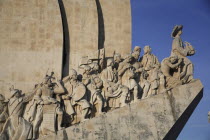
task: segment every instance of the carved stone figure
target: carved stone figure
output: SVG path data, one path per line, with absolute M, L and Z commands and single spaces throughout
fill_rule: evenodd
M 158 75 L 159 79 L 159 82 L 158 93 L 161 93 L 166 92 L 166 82 L 165 77 L 161 70 L 159 69 Z
M 105 94 L 104 97 L 107 102 L 109 102 L 109 107 L 114 108 L 115 108 L 127 105 L 126 104 L 126 99 L 128 96 L 128 92 L 129 94 L 128 88 L 120 84 L 117 80 L 117 76 L 115 72 L 114 71 L 113 66 L 114 68 L 114 63 L 113 59 L 108 59 L 107 62 L 107 68 L 103 70 L 101 74 L 101 78 L 103 82 Z
M 89 83 L 90 85 L 91 79 L 91 74 L 90 76 L 91 72 L 91 67 L 89 65 L 85 65 L 83 68 L 82 81 L 82 82 L 86 87 Z
M 173 75 L 178 79 L 183 80 L 184 83 L 187 83 L 193 80 L 193 65 L 191 61 L 186 57 L 189 56 L 196 54 L 195 53 L 195 51 L 191 44 L 187 42 L 186 41 L 184 46 L 184 42 L 183 44 L 181 37 L 183 26 L 181 25 L 176 25 L 173 29 L 172 33 L 171 35 L 173 39 L 172 46 L 171 56 L 175 55 L 179 57 L 177 58 L 183 58 L 183 61 L 184 65 L 180 66 L 177 70 L 177 72 Z
M 102 92 L 103 84 L 102 80 L 97 76 L 93 76 L 91 79 L 91 83 L 87 86 L 87 88 L 89 92 L 88 96 L 89 96 L 90 99 L 89 100 L 92 106 L 92 109 L 94 105 L 96 108 L 96 104 L 98 104 L 98 110 L 97 108 L 98 114 L 102 114 L 104 105 L 104 101 L 103 97 L 101 93 Z M 90 112 L 93 113 L 94 113 L 95 112 Z M 94 116 L 93 114 L 91 115 Z
M 159 66 L 160 64 L 156 56 L 152 54 L 151 53 L 151 47 L 149 46 L 145 46 L 144 49 L 144 53 L 143 57 L 141 57 L 140 61 L 144 68 L 144 70 L 145 70 L 150 73 L 147 73 L 150 75 L 151 70 L 154 69 L 154 68 Z
M 182 62 L 182 61 L 181 57 L 179 60 L 177 56 L 170 56 L 170 57 L 163 59 L 161 63 L 161 70 L 163 74 L 166 78 L 166 87 L 169 89 L 182 84 L 182 81 L 173 76 L 173 72 L 176 71 Z
M 138 52 L 140 55 L 141 49 L 141 47 L 139 46 L 135 46 L 133 52 Z
M 151 47 L 149 46 L 145 46 L 144 49 L 144 54 L 140 61 L 143 66 L 144 70 L 147 71 L 148 75 L 148 80 L 151 84 L 150 91 L 149 90 L 149 95 L 153 95 L 157 94 L 157 90 L 159 85 L 159 81 L 158 70 L 160 66 L 160 64 L 156 56 L 151 53 Z
M 75 110 L 75 106 L 78 105 L 82 109 L 79 111 L 83 112 L 81 114 L 81 121 L 84 121 L 86 119 L 89 112 L 90 106 L 89 102 L 87 101 L 86 88 L 82 83 L 78 81 L 77 77 L 77 73 L 74 69 L 70 69 L 69 74 L 69 76 L 65 77 L 63 80 L 64 85 L 66 94 L 64 95 L 63 96 L 65 107 L 66 113 L 72 117 L 72 120 L 74 115 L 77 115 Z
M 6 102 L 5 98 L 1 93 L 0 96 L 0 132 L 1 134 L 4 124 L 6 121 L 8 117 L 8 111 Z
M 26 95 L 23 95 L 21 90 L 16 89 L 15 90 L 13 86 L 10 90 L 9 94 L 8 109 L 8 113 L 9 117 L 7 118 L 6 123 L 5 123 L 1 134 L 0 137 L 1 140 L 8 140 L 12 139 L 17 140 L 26 140 L 29 134 L 31 128 L 31 124 L 25 120 L 22 116 L 23 116 L 23 112 L 24 110 L 25 104 L 33 98 L 34 92 L 31 93 Z
M 154 66 L 154 70 L 153 68 L 152 70 L 149 81 L 150 81 L 151 85 L 150 89 L 151 91 L 150 90 L 150 95 L 156 95 L 159 87 L 160 82 L 159 84 L 160 81 L 159 76 L 159 68 L 157 64 L 155 68 Z
M 93 62 L 88 65 L 91 67 L 91 73 L 89 74 L 94 75 L 92 74 L 97 75 L 98 74 L 100 70 L 99 66 L 97 62 Z
M 35 95 L 33 99 L 29 103 L 26 109 L 25 113 L 25 117 L 33 126 L 32 130 L 28 138 L 31 139 L 37 139 L 39 135 L 39 130 L 43 136 L 51 133 L 55 133 L 57 131 L 61 129 L 62 118 L 63 114 L 63 110 L 61 109 L 59 101 L 54 98 L 56 94 L 60 94 L 64 92 L 64 88 L 58 80 L 55 80 L 56 83 L 54 83 L 50 80 L 54 77 L 50 76 L 46 75 L 46 76 L 41 84 L 37 85 Z
M 132 62 L 131 62 L 134 68 L 135 68 L 135 72 L 140 73 L 138 72 L 142 72 L 142 68 L 141 70 L 142 66 L 142 65 L 139 61 L 140 54 L 141 52 L 141 48 L 138 46 L 136 46 L 133 51 L 132 54 Z
M 114 69 L 118 70 L 119 64 L 121 62 L 122 62 L 121 54 L 117 53 L 115 53 L 114 56 Z
M 33 98 L 32 101 L 31 100 L 27 106 L 25 114 L 25 119 L 32 124 L 32 129 L 28 137 L 28 139 L 37 139 L 39 135 L 39 130 L 41 123 L 43 119 L 43 107 L 44 103 L 41 97 L 41 96 L 40 92 L 36 92 L 36 93 Z
M 139 61 L 140 53 L 139 51 L 134 51 L 132 54 L 132 62 L 131 62 L 133 67 L 134 67 L 135 74 L 134 78 L 138 84 L 140 81 L 140 75 L 142 71 L 143 73 L 143 69 L 144 70 L 142 65 Z
M 139 97 L 138 92 L 138 85 L 134 78 L 135 78 L 135 75 L 134 70 L 135 70 L 132 65 L 131 63 L 132 61 L 132 57 L 131 55 L 127 55 L 124 60 L 124 61 L 120 63 L 118 70 L 118 74 L 119 78 L 118 78 L 121 84 L 129 88 L 129 91 L 133 94 L 134 102 L 136 102 L 137 101 Z
M 132 63 L 133 67 L 137 70 L 141 67 L 142 67 L 142 66 L 139 61 L 140 54 L 138 53 L 140 52 L 133 52 L 132 55 Z
M 147 79 L 149 75 L 148 74 L 146 71 L 144 71 L 141 73 L 140 84 L 139 82 L 140 85 L 143 90 L 143 94 L 141 99 L 147 98 L 148 96 L 148 94 L 150 89 L 150 85 L 151 85 L 149 81 Z

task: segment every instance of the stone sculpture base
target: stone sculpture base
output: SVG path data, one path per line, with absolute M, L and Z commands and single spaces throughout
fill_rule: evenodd
M 203 95 L 203 87 L 202 83 L 198 80 L 194 81 L 194 82 L 184 85 L 179 86 L 173 89 L 172 89 L 170 93 L 163 93 L 140 101 L 121 108 L 117 109 L 95 118 L 86 121 L 77 125 L 75 125 L 58 132 L 57 135 L 51 136 L 47 136 L 42 139 L 47 140 L 97 140 L 117 140 L 121 139 L 126 140 L 159 140 L 163 139 L 168 140 L 175 140 L 178 136 L 187 121 L 197 105 L 201 99 Z

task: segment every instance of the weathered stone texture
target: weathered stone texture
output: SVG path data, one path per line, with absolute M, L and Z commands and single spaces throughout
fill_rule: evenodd
M 41 80 L 45 75 L 48 68 L 49 68 L 49 71 L 54 71 L 59 78 L 61 73 L 62 55 L 63 35 L 62 26 L 62 22 L 58 2 L 57 0 L 15 0 L 1 0 L 0 3 L 0 68 L 0 92 L 5 93 L 10 85 L 13 84 L 18 88 L 22 89 L 23 91 L 27 91 L 32 88 L 34 84 Z
M 63 131 L 59 131 L 57 137 L 53 137 L 58 140 L 62 139 L 75 140 L 119 140 L 159 140 L 163 139 L 175 123 L 182 115 L 183 117 L 191 105 L 194 109 L 202 96 L 202 91 L 203 87 L 200 81 L 198 79 L 197 81 L 184 85 L 179 86 L 173 89 L 172 90 L 171 94 L 165 93 L 141 100 L 138 102 L 107 113 L 84 122 L 77 125 L 72 126 Z M 183 127 L 185 123 L 182 122 L 181 127 Z M 192 114 L 188 113 L 188 117 Z M 46 136 L 45 140 L 48 140 Z M 53 140 L 50 137 L 49 140 Z M 177 139 L 173 137 L 172 139 Z M 171 100 L 173 97 L 173 101 Z
M 114 51 L 121 54 L 123 56 L 131 52 L 131 13 L 130 0 L 99 0 L 100 2 L 103 15 L 104 23 L 105 38 L 105 42 L 104 44 L 105 48 L 106 56 L 113 56 L 113 53 Z
M 63 0 L 64 5 L 68 22 L 69 33 L 70 39 L 70 68 L 72 68 L 77 69 L 79 63 L 82 56 L 86 56 L 92 54 L 93 52 L 98 50 L 98 22 L 97 9 L 96 5 L 95 0 Z
M 123 55 L 131 51 L 131 19 L 130 0 L 119 0 L 111 1 L 99 0 L 99 6 L 95 0 L 88 0 L 84 1 L 80 0 L 74 1 L 76 0 L 63 0 L 66 12 L 68 23 L 69 32 L 70 40 L 70 68 L 74 68 L 77 69 L 81 57 L 91 55 L 96 52 L 99 48 L 104 46 L 98 45 L 98 43 L 104 35 L 104 45 L 106 52 L 106 56 L 113 56 L 114 51 L 122 54 Z M 103 14 L 98 14 L 101 12 Z M 103 28 L 105 29 L 98 29 Z M 100 25 L 103 24 L 103 26 Z

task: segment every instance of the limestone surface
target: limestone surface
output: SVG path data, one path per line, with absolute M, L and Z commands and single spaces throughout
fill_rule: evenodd
M 43 0 L 39 1 L 35 0 L 1 0 L 0 3 L 0 68 L 0 92 L 6 95 L 10 86 L 15 85 L 19 88 L 24 91 L 28 91 L 33 88 L 34 84 L 42 79 L 42 77 L 46 74 L 47 70 L 52 71 L 52 69 L 59 78 L 61 74 L 62 54 L 63 34 L 62 23 L 59 6 L 57 0 Z
M 166 139 L 175 140 L 185 124 L 191 114 L 202 97 L 203 93 L 203 88 L 202 83 L 198 80 L 194 81 L 194 82 L 179 86 L 173 89 L 169 92 L 156 95 L 146 99 L 141 100 L 131 105 L 120 108 L 113 111 L 86 121 L 76 125 L 70 127 L 58 132 L 56 137 L 55 135 L 44 137 L 43 140 L 50 140 L 54 139 L 59 140 L 119 140 L 135 140 L 139 139 L 148 140 L 159 140 Z

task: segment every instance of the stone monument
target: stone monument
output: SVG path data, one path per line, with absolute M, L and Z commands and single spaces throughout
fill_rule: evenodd
M 2 0 L 0 3 L 0 22 L 1 28 L 0 37 L 0 92 L 0 140 L 26 140 L 30 139 L 49 140 L 108 140 L 117 139 L 135 140 L 139 139 L 152 140 L 162 139 L 169 140 L 176 139 L 190 116 L 202 97 L 203 84 L 198 80 L 193 78 L 193 64 L 187 57 L 195 54 L 195 50 L 191 44 L 187 42 L 183 43 L 181 37 L 183 25 L 176 25 L 172 31 L 171 35 L 173 38 L 171 56 L 164 59 L 160 63 L 157 57 L 153 54 L 149 45 L 144 47 L 144 53 L 141 57 L 141 47 L 137 46 L 131 52 L 131 12 L 129 0 L 46 0 L 39 1 L 34 0 Z

